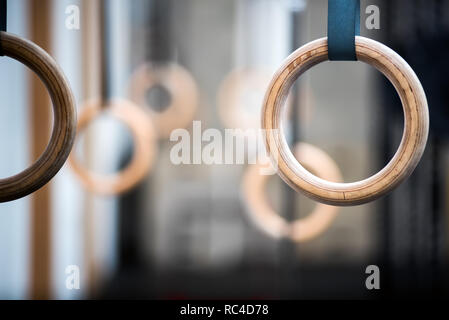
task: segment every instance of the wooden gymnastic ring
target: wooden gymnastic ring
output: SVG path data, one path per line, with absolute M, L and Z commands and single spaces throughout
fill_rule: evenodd
M 313 66 L 328 59 L 328 51 L 327 38 L 319 39 L 309 43 L 298 49 L 288 57 L 283 65 L 275 75 L 265 97 L 262 119 L 262 128 L 267 130 L 265 141 L 268 152 L 281 177 L 293 188 L 320 202 L 335 205 L 356 205 L 365 203 L 376 199 L 390 191 L 411 174 L 422 156 L 427 140 L 429 124 L 429 119 L 426 96 L 419 80 L 409 65 L 395 52 L 381 43 L 364 37 L 356 36 L 356 51 L 358 59 L 375 67 L 379 70 L 389 79 L 396 89 L 401 99 L 405 116 L 404 133 L 398 150 L 389 163 L 378 173 L 364 180 L 351 183 L 334 183 L 316 177 L 303 168 L 294 157 L 289 149 L 281 130 L 280 122 L 283 103 L 293 82 L 303 73 Z
M 272 74 L 264 69 L 255 69 L 245 68 L 243 69 L 236 69 L 232 71 L 225 77 L 220 86 L 217 97 L 218 110 L 221 119 L 226 128 L 236 128 L 244 130 L 249 129 L 260 129 L 260 116 L 262 107 L 263 97 L 270 82 Z M 253 92 L 260 93 L 260 104 L 251 105 L 244 99 L 244 95 Z
M 155 133 L 147 114 L 140 108 L 129 101 L 116 99 L 109 102 L 107 106 L 103 106 L 100 101 L 92 101 L 88 102 L 82 107 L 78 123 L 78 131 L 80 132 L 88 126 L 96 117 L 105 112 L 118 119 L 128 126 L 132 134 L 134 141 L 134 149 L 133 156 L 128 166 L 120 172 L 110 175 L 102 175 L 94 173 L 81 165 L 78 161 L 75 154 L 75 149 L 71 154 L 69 158 L 69 163 L 88 191 L 103 195 L 113 195 L 122 193 L 132 188 L 145 178 L 152 166 L 155 158 L 156 150 L 156 142 Z
M 266 183 L 270 176 L 261 174 L 263 166 L 259 164 L 257 165 L 251 165 L 247 170 L 243 179 L 242 189 L 247 207 L 247 211 L 254 223 L 262 229 L 267 234 L 275 238 L 280 238 L 287 237 L 296 242 L 302 242 L 310 240 L 318 236 L 327 229 L 338 213 L 339 207 L 331 206 L 320 203 L 318 203 L 314 210 L 305 218 L 298 219 L 290 223 L 276 213 L 269 204 L 266 196 L 264 190 Z M 304 143 L 298 143 L 295 147 L 295 156 L 301 164 L 314 172 L 320 177 L 331 181 L 338 182 L 342 180 L 341 174 L 339 169 L 335 162 L 323 151 L 311 145 Z
M 52 179 L 58 172 L 65 162 L 72 148 L 76 131 L 76 117 L 75 100 L 69 84 L 62 71 L 52 57 L 41 48 L 29 41 L 12 34 L 4 32 L 0 32 L 0 40 L 2 44 L 4 55 L 23 63 L 39 76 L 45 85 L 49 93 L 53 106 L 54 121 L 52 134 L 49 142 L 45 150 L 38 160 L 32 164 L 29 168 L 14 176 L 4 179 L 0 179 L 0 202 L 12 201 L 25 196 L 39 189 Z
M 138 68 L 131 77 L 130 84 L 130 97 L 136 104 L 146 106 L 150 114 L 154 121 L 158 135 L 162 138 L 168 138 L 173 130 L 179 128 L 184 128 L 190 125 L 198 106 L 198 89 L 194 79 L 186 69 L 181 66 L 174 63 L 166 64 L 145 64 Z M 147 102 L 146 95 L 147 91 L 158 84 L 166 89 L 170 95 L 170 104 L 163 110 L 159 112 L 154 110 Z

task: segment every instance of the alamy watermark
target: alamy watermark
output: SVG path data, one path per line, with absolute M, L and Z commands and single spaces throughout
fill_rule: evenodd
M 79 30 L 80 28 L 80 10 L 78 6 L 76 5 L 68 5 L 65 10 L 65 14 L 67 15 L 65 21 L 65 27 L 69 30 Z
M 173 164 L 178 165 L 227 165 L 257 164 L 262 165 L 261 174 L 267 175 L 271 175 L 275 173 L 277 166 L 277 153 L 271 154 L 271 162 L 267 154 L 265 147 L 265 139 L 272 139 L 279 134 L 278 130 L 272 130 L 268 131 L 260 129 L 224 129 L 224 133 L 218 129 L 210 128 L 202 130 L 201 121 L 193 121 L 192 130 L 192 134 L 186 129 L 175 129 L 170 136 L 170 141 L 175 142 L 170 151 L 170 159 Z
M 72 4 L 65 7 L 65 12 L 66 16 L 65 25 L 68 30 L 80 30 L 80 11 L 79 6 Z M 367 17 L 365 21 L 365 25 L 366 29 L 371 30 L 376 29 L 380 29 L 380 8 L 375 5 L 368 5 L 365 10 Z M 301 10 L 305 7 L 305 3 L 304 5 L 299 6 L 296 10 Z
M 366 279 L 365 284 L 366 288 L 369 290 L 379 290 L 380 288 L 380 270 L 378 266 L 374 265 L 370 265 L 366 267 L 365 272 L 365 273 L 369 275 Z
M 366 7 L 365 13 L 368 15 L 365 21 L 365 25 L 366 29 L 371 30 L 375 29 L 378 30 L 380 29 L 380 10 L 378 6 L 374 5 L 370 5 Z
M 66 278 L 65 284 L 67 289 L 70 290 L 79 290 L 80 288 L 80 270 L 79 266 L 75 265 L 68 265 L 65 270 Z

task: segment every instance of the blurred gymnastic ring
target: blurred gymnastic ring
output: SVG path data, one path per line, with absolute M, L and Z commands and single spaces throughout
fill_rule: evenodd
M 289 223 L 274 211 L 268 202 L 264 190 L 266 183 L 270 176 L 260 174 L 262 165 L 250 165 L 244 176 L 243 181 L 243 193 L 248 209 L 247 211 L 254 222 L 266 233 L 275 238 L 282 238 L 286 237 L 296 242 L 301 242 L 310 240 L 325 231 L 334 219 L 339 209 L 338 207 L 318 203 L 315 208 L 308 216 Z M 334 161 L 323 151 L 311 145 L 304 143 L 298 143 L 295 147 L 295 153 L 296 157 L 301 164 L 314 172 L 323 179 L 338 182 L 342 180 L 340 171 Z
M 0 40 L 2 44 L 4 55 L 21 62 L 32 70 L 38 75 L 45 85 L 49 93 L 53 106 L 54 121 L 52 133 L 50 140 L 45 150 L 38 160 L 27 169 L 17 175 L 4 179 L 0 179 L 0 202 L 11 201 L 25 196 L 39 189 L 52 179 L 64 164 L 71 150 L 75 136 L 76 124 L 76 112 L 74 98 L 69 84 L 60 68 L 50 55 L 35 44 L 27 40 L 6 32 L 0 32 Z
M 132 134 L 134 141 L 134 150 L 132 158 L 128 166 L 121 171 L 111 175 L 102 175 L 91 172 L 80 164 L 77 159 L 75 153 L 75 148 L 70 156 L 69 161 L 72 168 L 88 191 L 95 193 L 105 195 L 113 195 L 122 193 L 130 189 L 135 186 L 146 177 L 153 164 L 156 152 L 155 139 L 155 133 L 147 114 L 140 108 L 132 103 L 125 100 L 116 99 L 109 102 L 106 106 L 102 106 L 101 101 L 91 101 L 87 103 L 82 107 L 78 123 L 78 128 L 79 132 L 86 128 L 94 119 L 102 113 L 106 112 L 128 126 Z
M 198 105 L 198 88 L 193 78 L 187 70 L 179 65 L 171 63 L 165 64 L 146 64 L 137 69 L 131 78 L 130 85 L 130 96 L 133 101 L 139 105 L 147 106 L 156 127 L 158 134 L 161 138 L 168 138 L 173 130 L 179 128 L 184 128 L 190 125 L 192 121 Z M 156 86 L 161 86 L 170 94 L 170 103 L 165 109 L 159 112 L 154 110 L 148 103 L 146 98 L 148 90 Z
M 402 101 L 405 118 L 404 133 L 398 150 L 389 163 L 380 171 L 374 175 L 364 180 L 351 183 L 334 183 L 316 177 L 303 168 L 294 157 L 289 149 L 281 129 L 281 114 L 283 107 L 283 102 L 288 94 L 288 90 L 299 76 L 311 67 L 328 59 L 327 38 L 318 39 L 303 46 L 290 55 L 280 69 L 275 75 L 265 97 L 262 119 L 262 126 L 266 131 L 265 143 L 269 154 L 281 177 L 293 188 L 320 202 L 336 205 L 358 205 L 374 200 L 391 190 L 411 174 L 419 161 L 425 148 L 428 133 L 429 119 L 426 97 L 420 82 L 410 66 L 395 52 L 381 43 L 357 35 L 356 40 L 356 51 L 358 59 L 375 67 L 379 70 L 389 79 L 396 89 Z
M 251 129 L 260 129 L 260 114 L 262 107 L 263 97 L 270 82 L 271 78 L 271 73 L 262 69 L 254 69 L 246 68 L 244 69 L 236 69 L 229 73 L 222 82 L 219 89 L 217 102 L 220 117 L 226 128 Z
M 244 130 L 251 129 L 260 129 L 260 119 L 264 95 L 273 75 L 267 69 L 245 68 L 243 69 L 235 69 L 228 74 L 222 82 L 219 89 L 217 101 L 219 113 L 221 119 L 226 128 L 240 129 Z M 302 105 L 300 110 L 310 113 L 311 103 Z M 306 90 L 305 94 L 308 98 L 313 98 L 310 90 Z M 291 101 L 286 101 L 288 106 Z M 286 117 L 290 116 L 288 111 Z M 310 117 L 307 114 L 307 119 Z

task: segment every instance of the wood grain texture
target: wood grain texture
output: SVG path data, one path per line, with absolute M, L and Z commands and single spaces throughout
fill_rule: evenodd
M 265 97 L 262 119 L 262 127 L 267 130 L 265 139 L 267 150 L 281 177 L 293 188 L 318 201 L 329 204 L 346 206 L 363 204 L 375 200 L 394 188 L 411 174 L 422 156 L 427 140 L 429 125 L 429 117 L 426 97 L 420 81 L 409 65 L 395 52 L 379 42 L 364 37 L 356 36 L 356 51 L 358 60 L 369 64 L 375 67 L 385 75 L 395 87 L 401 99 L 405 116 L 403 137 L 396 153 L 389 163 L 380 171 L 374 175 L 364 180 L 351 183 L 334 183 L 316 177 L 303 168 L 294 157 L 289 149 L 281 129 L 281 116 L 283 105 L 289 90 L 295 80 L 303 73 L 318 63 L 328 60 L 327 38 L 318 39 L 303 46 L 290 55 L 273 78 Z
M 186 69 L 179 65 L 174 63 L 160 64 L 152 64 L 148 63 L 143 65 L 138 68 L 131 77 L 129 91 L 131 100 L 141 106 L 146 106 L 151 117 L 154 121 L 158 136 L 161 138 L 168 138 L 173 130 L 180 128 L 184 128 L 190 125 L 193 119 L 198 106 L 199 100 L 198 88 L 195 81 L 191 75 Z M 160 86 L 166 89 L 170 96 L 170 103 L 163 111 L 156 111 L 147 101 L 147 94 L 149 90 L 156 86 Z
M 49 54 L 32 42 L 9 33 L 0 32 L 0 40 L 2 43 L 5 55 L 14 59 L 24 64 L 36 73 L 46 86 L 53 104 L 54 121 L 52 134 L 46 149 L 36 162 L 27 169 L 17 175 L 4 179 L 0 179 L 0 202 L 11 201 L 25 196 L 37 190 L 43 186 L 56 175 L 65 162 L 71 150 L 75 136 L 76 126 L 76 118 L 75 101 L 69 84 L 60 68 Z
M 263 231 L 274 238 L 289 238 L 293 241 L 298 242 L 303 242 L 308 241 L 322 234 L 330 225 L 337 215 L 339 208 L 319 203 L 312 212 L 305 217 L 289 222 L 279 215 L 270 205 L 264 190 L 267 182 L 270 176 L 261 174 L 263 165 L 258 164 L 249 166 L 243 178 L 242 185 L 242 190 L 247 208 L 247 212 L 256 225 Z M 297 160 L 305 167 L 306 167 L 323 179 L 338 182 L 342 181 L 342 177 L 339 169 L 335 162 L 322 150 L 306 143 L 297 143 L 294 152 Z
M 87 190 L 91 192 L 103 195 L 114 195 L 122 193 L 134 187 L 146 177 L 152 167 L 157 151 L 156 141 L 157 139 L 151 120 L 143 110 L 131 102 L 125 100 L 115 99 L 104 105 L 98 100 L 93 100 L 86 103 L 82 106 L 78 124 L 78 132 L 82 132 L 90 123 L 103 113 L 107 113 L 119 120 L 129 127 L 134 140 L 134 150 L 132 158 L 128 166 L 121 171 L 110 175 L 103 175 L 92 172 L 80 164 L 76 157 L 74 149 L 69 158 L 69 163 Z

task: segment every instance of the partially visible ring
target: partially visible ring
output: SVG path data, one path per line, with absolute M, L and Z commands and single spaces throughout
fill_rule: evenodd
M 247 211 L 254 222 L 262 230 L 269 235 L 275 238 L 289 238 L 296 242 L 302 242 L 310 240 L 323 233 L 330 225 L 337 215 L 339 208 L 337 207 L 318 203 L 315 208 L 309 215 L 304 218 L 298 219 L 290 223 L 276 213 L 269 203 L 264 190 L 266 183 L 270 176 L 261 174 L 262 165 L 259 164 L 250 166 L 244 176 L 242 185 L 244 197 L 247 205 Z M 331 181 L 338 182 L 342 180 L 341 174 L 339 169 L 335 162 L 323 151 L 311 145 L 304 143 L 298 143 L 295 147 L 295 153 L 296 157 L 301 164 L 314 172 L 320 177 Z
M 136 70 L 132 76 L 130 82 L 130 98 L 136 103 L 147 107 L 150 114 L 154 121 L 158 135 L 162 138 L 168 138 L 174 129 L 184 128 L 190 125 L 193 119 L 198 106 L 198 89 L 194 79 L 186 69 L 181 66 L 174 63 L 169 63 L 165 64 L 147 64 L 143 65 Z M 154 110 L 148 103 L 146 98 L 148 90 L 157 85 L 159 85 L 166 89 L 170 95 L 170 104 L 163 110 L 159 112 Z
M 260 117 L 262 108 L 263 98 L 271 78 L 271 73 L 263 69 L 254 69 L 246 68 L 244 69 L 237 69 L 232 71 L 225 77 L 220 86 L 218 93 L 217 101 L 219 114 L 222 121 L 226 128 L 233 128 L 245 130 L 248 129 L 260 129 Z
M 54 177 L 64 164 L 71 150 L 76 132 L 76 116 L 75 101 L 70 86 L 61 69 L 49 54 L 35 44 L 27 40 L 6 32 L 0 32 L 0 38 L 4 54 L 24 64 L 36 73 L 45 85 L 49 93 L 53 106 L 54 121 L 52 134 L 49 142 L 45 150 L 38 160 L 27 169 L 16 175 L 5 179 L 0 179 L 0 202 L 11 201 L 25 196 L 37 190 L 43 186 Z
M 100 101 L 90 101 L 83 105 L 78 122 L 78 128 L 79 132 L 86 128 L 94 119 L 104 112 L 106 112 L 121 121 L 128 126 L 132 134 L 134 141 L 134 150 L 132 158 L 128 166 L 121 171 L 111 175 L 103 175 L 94 173 L 81 165 L 78 161 L 75 154 L 75 149 L 70 156 L 69 162 L 73 170 L 78 176 L 85 187 L 91 192 L 106 195 L 113 195 L 122 193 L 134 187 L 145 178 L 153 165 L 156 153 L 156 140 L 155 133 L 147 114 L 140 108 L 129 101 L 116 99 L 109 102 L 107 106 L 103 106 Z
M 226 128 L 241 129 L 241 132 L 236 132 L 244 135 L 247 129 L 257 130 L 261 128 L 260 121 L 264 96 L 272 78 L 271 72 L 264 68 L 242 68 L 233 70 L 225 77 L 220 86 L 217 96 L 218 111 L 222 122 Z M 314 97 L 312 91 L 305 86 L 300 87 L 299 97 L 304 100 L 300 101 L 300 112 L 302 123 L 308 123 L 314 106 Z M 285 115 L 286 119 L 291 117 L 291 107 Z M 287 105 L 290 107 L 291 101 L 287 98 Z
M 356 40 L 356 53 L 359 60 L 374 66 L 384 74 L 392 83 L 398 92 L 402 102 L 405 116 L 404 133 L 398 150 L 390 162 L 378 173 L 364 180 L 351 183 L 334 183 L 316 177 L 303 168 L 294 157 L 289 149 L 281 128 L 281 116 L 284 102 L 293 83 L 299 76 L 313 66 L 328 59 L 327 37 L 310 42 L 290 55 L 274 77 L 265 96 L 264 108 L 262 118 L 262 126 L 266 131 L 266 146 L 271 158 L 281 177 L 293 188 L 320 202 L 336 205 L 356 205 L 375 200 L 391 190 L 411 174 L 418 163 L 424 151 L 428 135 L 429 119 L 426 96 L 419 80 L 409 65 L 395 52 L 381 43 L 357 35 Z

